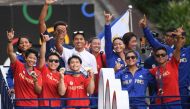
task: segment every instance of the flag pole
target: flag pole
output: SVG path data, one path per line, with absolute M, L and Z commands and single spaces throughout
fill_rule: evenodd
M 129 28 L 130 32 L 133 32 L 133 28 L 132 19 L 132 5 L 128 5 L 129 10 L 128 8 L 129 12 L 129 16 L 130 20 L 129 18 L 130 22 L 129 20 L 130 24 L 130 30 Z

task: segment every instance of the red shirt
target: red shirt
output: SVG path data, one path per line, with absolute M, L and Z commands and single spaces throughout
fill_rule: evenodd
M 61 98 L 61 97 L 58 92 L 58 86 L 60 78 L 60 74 L 59 72 L 55 72 L 53 73 L 49 70 L 47 66 L 43 65 L 45 66 L 41 69 L 43 84 L 42 83 L 43 88 L 42 86 L 42 92 L 40 96 L 40 98 Z M 51 100 L 51 102 L 50 106 L 54 107 L 56 106 L 60 106 L 60 100 Z M 44 101 L 40 101 L 39 104 L 41 106 L 49 106 L 49 101 L 47 100 L 42 100 Z
M 166 63 L 165 68 L 161 67 L 160 68 L 160 74 L 161 74 L 163 78 L 162 83 L 163 81 L 163 95 L 159 95 L 159 93 L 157 93 L 157 96 L 176 96 L 180 96 L 179 92 L 178 77 L 178 69 L 179 61 L 177 61 L 175 57 L 172 57 L 171 60 Z M 178 97 L 177 98 L 171 97 L 173 98 L 169 97 L 171 98 L 165 98 L 163 99 L 163 103 L 164 103 L 180 100 L 180 98 Z M 156 72 L 158 71 L 158 67 L 155 68 L 151 69 L 150 68 L 150 72 L 156 77 Z M 161 100 L 160 99 L 156 99 L 156 103 L 159 104 L 161 103 Z M 158 86 L 159 86 L 158 82 L 157 85 Z
M 38 98 L 38 95 L 35 93 L 34 88 L 34 84 L 32 76 L 29 75 L 25 67 L 25 65 L 18 60 L 15 61 L 17 62 L 11 63 L 11 66 L 13 70 L 14 81 L 15 97 L 18 98 L 22 98 L 24 99 L 29 98 L 27 99 L 34 98 Z M 38 101 L 36 100 L 26 100 L 24 101 L 20 101 L 16 102 L 16 106 L 38 106 Z M 42 83 L 42 78 L 40 74 L 40 71 L 38 70 L 34 67 L 34 70 L 38 76 L 38 83 L 41 87 Z
M 85 98 L 89 97 L 87 95 L 87 88 L 90 82 L 90 78 L 86 78 L 82 75 L 78 76 L 80 77 L 75 77 L 71 75 L 65 75 L 64 80 L 66 88 L 66 90 L 65 97 L 68 98 Z M 67 102 L 67 106 L 89 106 L 90 102 L 89 100 L 68 100 Z M 83 108 L 86 109 L 88 108 Z M 83 109 L 82 107 L 81 109 Z
M 98 74 L 95 74 L 95 89 L 94 93 L 97 94 L 98 94 L 98 85 L 99 79 L 100 69 L 104 67 L 106 67 L 106 57 L 104 53 L 101 54 L 100 52 L 96 57 L 97 65 Z M 101 56 L 102 54 L 102 58 Z

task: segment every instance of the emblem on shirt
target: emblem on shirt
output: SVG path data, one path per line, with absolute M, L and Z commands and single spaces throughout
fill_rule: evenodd
M 128 78 L 128 75 L 125 75 L 125 78 Z
M 121 61 L 121 58 L 118 58 L 117 60 L 118 62 Z
M 71 82 L 68 84 L 73 85 L 73 81 L 69 81 Z
M 157 66 L 154 64 L 153 63 L 152 68 L 155 68 Z
M 181 57 L 180 62 L 187 62 L 187 58 L 182 58 Z
M 143 75 L 138 76 L 141 78 L 143 78 Z

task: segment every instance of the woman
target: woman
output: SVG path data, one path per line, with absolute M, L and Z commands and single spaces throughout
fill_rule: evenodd
M 51 52 L 47 57 L 47 63 L 45 62 L 46 46 L 46 41 L 50 40 L 48 35 L 43 35 L 42 33 L 43 38 L 42 43 L 40 50 L 40 57 L 39 64 L 38 66 L 41 72 L 43 82 L 42 87 L 42 93 L 40 94 L 40 98 L 61 98 L 61 97 L 59 93 L 59 87 L 58 89 L 59 82 L 62 77 L 57 69 L 60 64 L 60 59 L 59 55 L 55 52 Z M 41 100 L 39 103 L 40 106 L 45 106 L 56 107 L 60 107 L 60 100 L 52 100 L 50 104 L 49 101 L 50 100 Z
M 104 13 L 106 25 L 105 26 L 105 49 L 106 59 L 107 67 L 110 68 L 114 68 L 115 72 L 116 71 L 123 69 L 125 66 L 125 56 L 124 52 L 125 46 L 121 38 L 119 37 L 114 38 L 113 40 L 113 44 L 112 45 L 111 36 L 112 38 L 111 29 L 110 22 L 112 18 L 112 15 L 110 14 Z
M 38 98 L 38 94 L 40 94 L 42 89 L 41 83 L 42 85 L 42 79 L 40 73 L 34 66 L 36 64 L 38 56 L 38 52 L 33 49 L 30 49 L 26 50 L 25 55 L 25 61 L 26 63 L 24 64 L 18 60 L 15 53 L 14 52 L 12 41 L 14 37 L 14 31 L 12 30 L 9 32 L 7 32 L 8 44 L 7 48 L 7 52 L 11 62 L 11 67 L 13 71 L 14 83 L 15 83 L 14 87 L 15 91 L 15 98 L 27 99 L 31 98 L 32 99 Z M 38 105 L 38 101 L 36 100 L 26 100 L 24 101 L 17 101 L 16 104 L 16 108 L 23 107 L 37 107 Z
M 156 84 L 153 82 L 155 82 L 153 77 L 149 72 L 149 71 L 141 67 L 138 67 L 137 62 L 137 55 L 135 51 L 130 50 L 130 51 L 127 52 L 125 56 L 127 57 L 125 57 L 127 65 L 127 66 L 124 70 L 117 72 L 116 71 L 115 77 L 121 79 L 121 83 L 122 87 L 123 90 L 127 90 L 129 94 L 130 99 L 131 109 L 146 109 L 146 105 L 145 98 L 141 98 L 146 96 L 146 90 L 149 85 L 154 84 Z M 143 106 L 135 106 L 135 104 L 141 105 L 145 105 Z M 131 98 L 134 97 L 136 98 Z
M 25 37 L 19 37 L 18 40 L 17 45 L 18 53 L 15 54 L 17 54 L 17 58 L 20 62 L 25 63 L 24 55 L 25 51 L 32 47 L 32 43 L 29 41 L 28 37 L 24 36 Z M 9 93 L 14 93 L 14 89 L 13 76 L 13 72 L 11 68 L 10 67 L 6 76 L 7 81 L 9 88 Z

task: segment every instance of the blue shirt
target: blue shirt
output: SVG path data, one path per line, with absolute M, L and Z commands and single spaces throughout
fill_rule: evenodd
M 105 49 L 106 59 L 106 63 L 108 68 L 114 68 L 116 64 L 116 62 L 120 63 L 122 65 L 121 69 L 123 69 L 125 67 L 125 63 L 124 60 L 122 60 L 118 54 L 113 51 L 113 47 L 111 33 L 111 26 L 109 25 L 105 25 L 105 33 L 104 31 L 105 35 Z
M 55 38 L 51 38 L 48 42 L 47 40 L 46 47 L 46 60 L 48 55 L 49 54 L 52 52 L 55 52 L 56 51 L 55 42 Z M 60 59 L 60 64 L 59 68 L 64 67 L 65 67 L 65 63 L 63 59 L 61 57 Z M 50 35 L 49 36 L 49 37 L 53 37 L 53 35 L 46 31 L 42 34 Z M 68 45 L 64 44 L 63 46 L 69 49 L 70 49 L 74 48 Z
M 140 97 L 145 97 L 146 95 L 146 91 L 147 87 L 151 85 L 155 85 L 156 83 L 155 78 L 154 80 L 153 74 L 152 76 L 150 72 L 149 74 L 149 70 L 145 69 L 141 67 L 142 68 L 140 68 L 136 71 L 134 75 L 132 75 L 132 73 L 127 69 L 129 68 L 127 68 L 116 73 L 115 76 L 116 78 L 121 80 L 122 90 L 127 90 L 129 95 L 129 97 L 138 97 L 136 98 L 132 98 L 130 99 L 130 103 L 145 103 L 145 98 L 137 98 Z
M 183 47 L 180 51 L 180 62 L 178 72 L 179 70 L 179 87 L 181 88 L 190 86 L 190 46 L 186 47 L 187 48 Z M 167 53 L 169 54 L 170 58 L 174 50 L 174 48 L 169 46 L 165 44 L 162 44 L 154 38 L 149 29 L 150 28 L 144 28 L 143 31 L 145 36 L 150 44 L 153 48 L 164 47 L 167 49 Z

